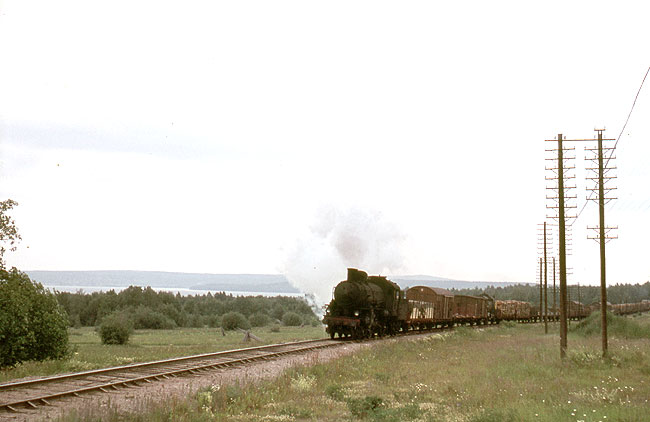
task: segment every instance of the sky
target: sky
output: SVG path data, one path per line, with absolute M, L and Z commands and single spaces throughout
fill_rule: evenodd
M 536 282 L 538 267 L 538 227 L 553 210 L 546 210 L 550 140 L 560 133 L 569 138 L 594 138 L 594 128 L 606 128 L 606 138 L 619 137 L 650 62 L 647 44 L 650 32 L 642 2 L 497 2 L 277 1 L 218 2 L 170 1 L 0 1 L 0 199 L 12 198 L 20 204 L 12 213 L 23 239 L 17 251 L 6 256 L 8 263 L 24 270 L 146 270 L 215 273 L 282 273 L 302 289 L 325 297 L 351 266 L 386 275 L 424 274 L 475 281 Z M 607 244 L 608 283 L 649 281 L 646 246 L 650 233 L 650 169 L 650 87 L 644 86 L 614 154 L 616 198 L 606 206 L 606 225 L 618 225 L 617 239 Z M 570 283 L 599 284 L 598 243 L 587 238 L 587 226 L 598 225 L 596 204 L 590 202 L 573 224 Z M 583 144 L 575 143 L 575 203 L 579 212 L 588 195 Z

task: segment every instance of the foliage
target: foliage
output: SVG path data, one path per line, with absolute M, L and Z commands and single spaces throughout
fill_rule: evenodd
M 238 328 L 245 329 L 249 329 L 250 325 L 248 321 L 244 315 L 238 312 L 232 312 L 225 313 L 222 317 L 222 327 L 226 330 L 234 330 Z
M 262 327 L 268 325 L 270 322 L 270 318 L 269 316 L 265 314 L 260 312 L 256 312 L 249 317 L 249 321 L 252 327 Z
M 0 269 L 5 269 L 4 254 L 6 251 L 5 244 L 9 242 L 9 250 L 13 251 L 16 249 L 14 244 L 22 238 L 19 234 L 15 225 L 15 221 L 6 213 L 14 207 L 18 205 L 18 203 L 10 199 L 4 201 L 0 201 Z
M 162 313 L 153 310 L 140 304 L 131 314 L 131 318 L 133 322 L 133 327 L 136 329 L 170 329 L 176 327 L 176 322 Z
M 264 326 L 281 321 L 284 314 L 290 312 L 297 314 L 302 321 L 318 325 L 318 318 L 308 303 L 303 298 L 287 297 L 236 297 L 222 293 L 197 296 L 183 296 L 166 292 L 157 292 L 150 287 L 131 286 L 118 293 L 112 290 L 105 292 L 95 292 L 91 294 L 63 292 L 57 292 L 57 299 L 70 315 L 70 320 L 83 326 L 95 326 L 107 315 L 118 310 L 131 313 L 135 319 L 135 328 L 201 327 L 205 326 L 218 327 L 221 323 L 221 317 L 229 312 L 239 312 L 254 326 Z
M 69 319 L 63 308 L 58 304 L 54 295 L 47 290 L 39 283 L 32 282 L 27 275 L 14 268 L 9 271 L 0 268 L 0 367 L 11 366 L 23 361 L 32 360 L 58 359 L 64 357 L 68 349 L 68 339 L 67 328 Z
M 103 319 L 98 330 L 100 336 L 103 344 L 126 344 L 133 330 L 133 326 L 127 315 L 121 312 L 114 312 Z
M 297 313 L 293 312 L 286 312 L 282 317 L 282 323 L 286 326 L 298 326 L 302 324 L 302 318 Z
M 503 287 L 488 286 L 484 289 L 479 288 L 465 289 L 449 289 L 453 292 L 458 294 L 477 295 L 484 293 L 488 294 L 496 299 L 503 300 L 507 300 L 511 299 L 525 301 L 535 304 L 539 303 L 540 296 L 539 285 L 527 284 L 517 284 Z M 650 281 L 643 284 L 618 284 L 607 286 L 607 296 L 608 302 L 615 304 L 622 303 L 635 303 L 644 300 L 650 300 Z M 583 286 L 569 285 L 568 290 L 569 300 L 577 300 L 584 304 L 591 304 L 600 301 L 600 286 Z M 549 307 L 553 302 L 552 280 L 548 286 L 548 295 Z M 556 301 L 558 307 L 559 305 L 559 281 L 556 290 Z

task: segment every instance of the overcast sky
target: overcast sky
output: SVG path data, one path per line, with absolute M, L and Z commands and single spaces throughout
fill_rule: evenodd
M 546 216 L 545 141 L 561 133 L 570 138 L 592 138 L 595 128 L 606 127 L 606 137 L 618 137 L 649 64 L 647 14 L 639 2 L 533 2 L 235 1 L 230 2 L 46 1 L 0 1 L 0 199 L 11 198 L 20 203 L 13 213 L 23 237 L 19 250 L 6 258 L 22 270 L 77 270 L 122 269 L 220 273 L 286 273 L 298 286 L 326 294 L 350 265 L 385 274 L 425 274 L 469 280 L 534 282 L 537 268 L 537 226 Z M 616 152 L 617 200 L 607 205 L 607 225 L 619 225 L 618 239 L 608 243 L 608 281 L 645 283 L 650 277 L 647 257 L 650 207 L 650 87 L 644 87 Z M 571 283 L 598 284 L 598 244 L 587 238 L 586 226 L 598 224 L 595 204 L 589 204 L 574 225 Z M 575 149 L 577 212 L 586 199 L 582 143 Z

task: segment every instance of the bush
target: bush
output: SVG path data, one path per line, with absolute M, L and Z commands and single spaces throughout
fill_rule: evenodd
M 238 328 L 245 329 L 250 329 L 250 325 L 248 321 L 244 315 L 238 312 L 228 312 L 222 316 L 221 323 L 222 327 L 226 330 L 234 330 Z
M 103 344 L 126 344 L 133 330 L 133 326 L 126 314 L 116 311 L 103 319 L 99 327 L 99 334 Z
M 253 314 L 249 317 L 249 321 L 252 327 L 262 327 L 267 325 L 270 323 L 270 319 L 268 315 L 258 312 Z
M 282 317 L 282 323 L 286 326 L 298 326 L 302 324 L 303 322 L 301 316 L 293 312 L 286 312 Z
M 25 274 L 14 268 L 9 271 L 0 268 L 0 367 L 11 366 L 26 360 L 34 360 L 59 359 L 65 356 L 68 350 L 68 337 L 67 328 L 69 324 L 69 319 L 63 308 L 58 303 L 54 295 L 47 290 L 39 283 L 34 282 Z
M 133 324 L 133 328 L 138 329 L 169 329 L 176 328 L 177 326 L 174 320 L 159 312 L 155 311 L 150 308 L 140 305 L 133 313 L 132 318 Z

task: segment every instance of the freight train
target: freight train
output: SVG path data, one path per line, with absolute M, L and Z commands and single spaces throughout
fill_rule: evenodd
M 511 300 L 496 300 L 485 293 L 479 296 L 459 295 L 444 289 L 425 286 L 416 286 L 403 290 L 395 283 L 382 276 L 370 276 L 365 272 L 349 267 L 347 278 L 335 287 L 332 300 L 327 307 L 323 322 L 330 337 L 370 338 L 376 336 L 392 335 L 412 330 L 422 330 L 466 324 L 472 325 L 497 324 L 501 321 L 531 322 L 540 320 L 539 309 L 527 302 Z M 608 305 L 608 309 L 617 314 L 642 312 L 650 310 L 650 301 L 644 301 L 639 303 L 619 305 Z M 579 319 L 598 309 L 595 305 L 587 306 L 577 302 L 571 302 L 568 308 L 568 318 Z M 548 319 L 559 319 L 556 311 L 549 311 Z

